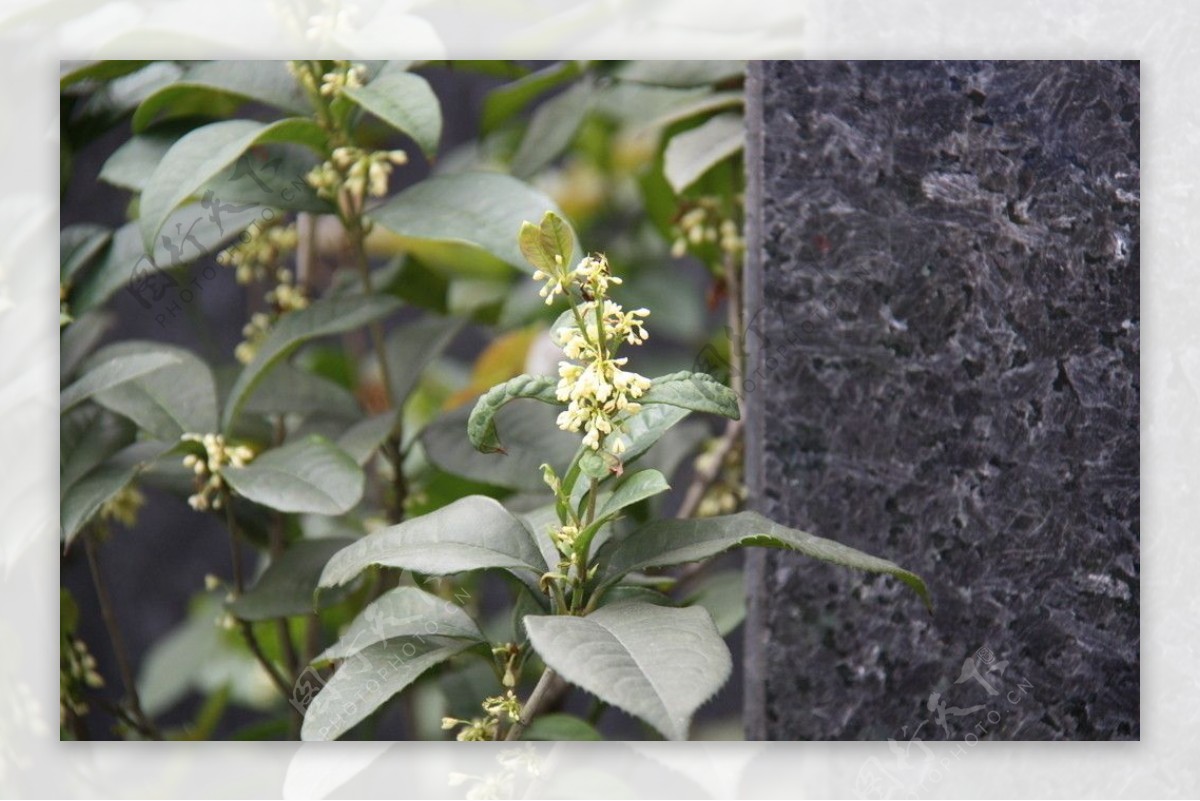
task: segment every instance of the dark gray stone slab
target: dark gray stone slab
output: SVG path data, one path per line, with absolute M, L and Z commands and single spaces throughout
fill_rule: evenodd
M 751 234 L 747 297 L 750 479 L 757 507 L 773 518 L 892 559 L 924 575 L 934 594 L 932 615 L 898 583 L 771 552 L 753 557 L 747 694 L 749 736 L 772 739 L 1120 739 L 1139 738 L 1139 74 L 1136 62 L 763 62 L 752 67 L 749 151 Z

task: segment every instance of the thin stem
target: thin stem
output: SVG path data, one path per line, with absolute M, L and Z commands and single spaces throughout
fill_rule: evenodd
M 240 597 L 244 591 L 244 573 L 238 540 L 236 523 L 232 508 L 231 494 L 227 488 L 222 487 L 222 503 L 226 511 L 226 520 L 230 541 L 234 586 L 234 598 Z M 242 635 L 253 655 L 267 673 L 272 682 L 287 699 L 291 696 L 292 688 L 279 672 L 277 668 L 265 655 L 249 621 L 237 619 L 238 625 Z
M 562 684 L 562 681 L 552 669 L 547 667 L 527 700 L 523 705 L 520 719 L 511 726 L 505 739 L 510 742 L 519 739 L 532 720 L 539 714 L 549 698 L 554 694 L 556 686 Z
M 101 573 L 95 539 L 96 534 L 94 530 L 84 531 L 85 551 L 99 602 L 102 617 L 109 635 L 120 675 L 137 728 L 155 739 L 163 739 L 143 710 L 137 690 L 134 677 L 108 590 Z

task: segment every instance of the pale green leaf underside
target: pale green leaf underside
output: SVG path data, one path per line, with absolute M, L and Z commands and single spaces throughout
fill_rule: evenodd
M 136 134 L 164 116 L 176 116 L 171 107 L 183 101 L 192 100 L 183 107 L 189 111 L 213 99 L 224 97 L 256 101 L 273 106 L 290 114 L 304 114 L 310 109 L 297 82 L 289 73 L 283 61 L 212 61 L 193 63 L 182 78 L 159 89 L 142 101 L 133 115 L 132 126 Z
M 442 117 L 439 101 L 426 80 L 415 74 L 394 71 L 382 74 L 364 86 L 347 88 L 344 93 L 364 109 L 413 139 L 430 159 L 436 154 L 442 130 Z
M 387 640 L 367 647 L 342 664 L 313 700 L 306 711 L 300 737 L 307 741 L 336 739 L 366 717 L 383 703 L 407 687 L 427 670 L 471 646 L 471 641 L 454 639 L 425 637 Z
M 238 494 L 254 502 L 282 512 L 332 515 L 343 514 L 353 508 L 363 496 L 364 476 L 358 465 L 350 456 L 323 437 L 313 435 L 264 453 L 242 468 L 226 467 L 221 474 Z
M 602 607 L 586 617 L 560 616 L 526 616 L 525 624 L 535 650 L 548 665 L 568 681 L 584 689 L 608 703 L 642 719 L 673 740 L 685 740 L 693 713 L 727 681 L 732 665 L 730 654 L 707 612 L 698 608 L 674 608 L 633 601 Z
M 717 164 L 742 149 L 744 142 L 744 123 L 740 114 L 722 114 L 714 117 L 697 127 L 676 135 L 668 143 L 664 153 L 664 173 L 675 192 L 681 193 Z
M 535 585 L 537 580 L 547 569 L 539 552 L 522 523 L 493 499 L 482 496 L 469 496 L 430 513 L 372 533 L 336 554 L 327 565 L 320 579 L 320 587 L 332 587 L 347 583 L 372 564 L 405 569 L 428 575 L 447 575 L 467 571 L 493 568 L 508 569 L 520 578 Z
M 164 223 L 174 210 L 210 180 L 229 167 L 251 147 L 261 144 L 290 142 L 304 145 L 316 150 L 323 149 L 326 134 L 314 121 L 304 118 L 289 118 L 268 125 L 248 120 L 231 120 L 209 124 L 185 134 L 168 150 L 146 184 L 140 199 L 140 227 L 143 247 L 151 249 Z
M 920 577 L 887 560 L 867 554 L 840 543 L 780 525 L 754 512 L 743 512 L 733 515 L 696 519 L 655 521 L 634 532 L 614 548 L 602 583 L 606 585 L 616 582 L 626 573 L 702 560 L 738 546 L 763 546 L 792 550 L 818 560 L 869 572 L 892 575 L 911 587 L 929 607 L 931 600 L 925 584 Z
M 485 639 L 474 620 L 456 603 L 414 587 L 398 587 L 384 594 L 363 609 L 334 645 L 325 650 L 313 663 L 321 663 L 347 659 L 368 647 L 387 640 L 408 637 L 444 637 L 479 642 Z
M 343 333 L 384 317 L 400 308 L 399 300 L 384 296 L 348 296 L 320 300 L 301 310 L 283 316 L 259 348 L 253 360 L 242 371 L 230 392 L 224 414 L 223 427 L 228 430 L 251 392 L 267 370 L 291 353 L 296 347 L 314 338 Z

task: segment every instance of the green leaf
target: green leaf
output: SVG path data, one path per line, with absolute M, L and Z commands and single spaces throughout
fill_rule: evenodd
M 413 139 L 431 160 L 436 154 L 442 130 L 442 118 L 440 105 L 437 97 L 425 79 L 412 73 L 392 71 L 378 77 L 361 87 L 349 87 L 343 92 L 364 109 Z
M 281 61 L 213 61 L 194 63 L 180 79 L 157 90 L 140 103 L 132 118 L 133 131 L 138 134 L 155 121 L 168 117 L 188 116 L 205 113 L 215 105 L 220 106 L 228 101 L 243 102 L 252 100 L 272 106 L 290 114 L 303 115 L 311 111 L 297 81 L 287 72 L 286 63 Z
M 740 418 L 737 396 L 731 389 L 707 374 L 682 371 L 652 379 L 651 388 L 637 401 L 643 405 L 663 404 L 692 411 L 712 413 L 733 419 Z
M 407 638 L 402 640 L 392 639 L 367 647 L 342 664 L 313 700 L 306 711 L 300 737 L 306 741 L 336 739 L 366 717 L 387 700 L 403 690 L 427 670 L 472 646 L 470 641 L 445 638 Z
M 675 193 L 682 193 L 712 167 L 741 150 L 744 144 L 744 122 L 740 115 L 722 114 L 712 118 L 699 126 L 676 135 L 668 142 L 664 155 L 664 172 Z
M 179 363 L 179 358 L 171 353 L 163 352 L 134 353 L 97 362 L 74 383 L 60 393 L 60 413 L 66 411 L 96 394 L 135 380 L 165 367 Z
M 743 621 L 746 615 L 746 596 L 745 577 L 741 570 L 726 570 L 704 577 L 694 593 L 684 600 L 684 606 L 698 606 L 706 609 L 713 620 L 719 633 L 724 637 L 733 632 Z
M 142 353 L 160 353 L 173 358 L 176 363 L 96 394 L 94 399 L 99 404 L 128 418 L 156 438 L 168 442 L 177 441 L 183 433 L 208 433 L 216 430 L 218 419 L 218 403 L 214 376 L 206 362 L 183 348 L 138 340 L 128 340 L 103 348 L 88 361 L 127 358 Z
M 430 461 L 445 472 L 497 487 L 537 492 L 545 490 L 540 471 L 541 464 L 549 463 L 557 470 L 563 469 L 572 459 L 579 446 L 579 435 L 558 429 L 555 421 L 559 411 L 555 407 L 529 402 L 518 402 L 502 407 L 495 419 L 496 427 L 504 431 L 505 453 L 481 456 L 467 437 L 467 422 L 471 410 L 467 407 L 460 407 L 442 416 L 426 427 L 421 434 L 422 448 Z
M 224 630 L 214 623 L 225 613 L 218 593 L 207 593 L 194 600 L 185 620 L 171 632 L 155 640 L 141 664 L 137 684 L 142 704 L 148 715 L 157 716 L 169 710 L 192 690 L 206 696 L 228 686 L 232 702 L 258 709 L 266 709 L 278 704 L 280 695 L 237 633 Z
M 512 173 L 518 177 L 528 178 L 558 157 L 570 144 L 590 108 L 593 93 L 591 82 L 584 80 L 539 106 L 534 113 L 510 165 Z
M 460 319 L 428 315 L 416 320 L 399 325 L 388 337 L 386 346 L 393 398 L 397 407 L 402 406 L 416 387 L 425 368 L 448 346 L 465 324 Z
M 314 338 L 347 332 L 387 316 L 400 308 L 400 302 L 393 298 L 382 296 L 349 296 L 318 300 L 305 309 L 284 315 L 260 346 L 252 362 L 244 368 L 231 390 L 226 405 L 223 423 L 224 430 L 229 430 L 249 395 L 268 370 L 292 353 L 300 345 Z
M 559 270 L 556 258 L 560 256 L 564 267 L 570 267 L 573 257 L 575 244 L 573 231 L 565 221 L 552 211 L 546 211 L 538 225 L 528 221 L 523 221 L 518 237 L 519 247 L 525 259 L 535 268 L 551 274 Z M 555 328 L 562 327 L 556 323 Z M 561 314 L 559 320 L 564 320 Z M 569 311 L 563 314 L 570 315 Z
M 305 145 L 321 153 L 326 145 L 327 133 L 313 121 L 305 118 L 288 118 L 268 125 L 248 120 L 231 120 L 209 124 L 184 135 L 169 149 L 147 182 L 140 199 L 140 228 L 143 247 L 150 249 L 167 219 L 175 209 L 237 160 L 242 154 L 255 145 L 288 142 Z
M 265 452 L 242 468 L 227 467 L 222 470 L 223 477 L 237 493 L 249 500 L 282 512 L 333 515 L 343 514 L 353 508 L 362 497 L 365 479 L 362 471 L 350 456 L 323 437 L 313 435 Z
M 594 727 L 579 717 L 564 713 L 552 713 L 537 717 L 525 731 L 522 739 L 529 741 L 600 741 L 605 739 Z
M 676 60 L 638 60 L 628 62 L 618 68 L 614 73 L 620 80 L 670 87 L 691 87 L 711 85 L 741 77 L 745 71 L 745 61 L 700 60 L 696 61 Z
M 403 638 L 442 637 L 480 642 L 485 640 L 475 621 L 456 603 L 414 587 L 398 587 L 387 592 L 363 609 L 337 641 L 313 661 L 317 664 L 346 659 L 373 645 L 392 639 Z
M 74 483 L 63 494 L 60 504 L 60 531 L 65 548 L 69 547 L 80 532 L 106 502 L 114 497 L 157 457 L 169 448 L 161 443 L 136 443 L 121 451 Z
M 228 604 L 228 608 L 237 618 L 248 621 L 259 621 L 307 614 L 315 611 L 314 594 L 321 571 L 334 553 L 351 543 L 352 539 L 330 537 L 295 541 L 268 566 L 251 589 Z M 336 598 L 332 595 L 322 598 L 322 607 L 331 604 Z
M 485 134 L 493 132 L 502 124 L 522 110 L 537 97 L 553 88 L 578 76 L 582 70 L 581 65 L 574 61 L 562 61 L 493 90 L 485 100 L 480 127 Z
M 68 489 L 86 474 L 119 451 L 133 443 L 136 435 L 136 428 L 126 419 L 109 413 L 96 405 L 79 406 L 62 415 L 60 423 L 60 499 L 65 495 Z
M 640 528 L 618 544 L 612 553 L 601 585 L 609 585 L 630 572 L 703 560 L 735 547 L 754 545 L 792 550 L 819 560 L 864 571 L 892 575 L 911 587 L 931 609 L 931 600 L 925 584 L 920 577 L 887 560 L 867 554 L 845 545 L 780 525 L 755 512 L 742 512 L 734 515 L 697 519 L 656 521 Z
M 60 382 L 64 383 L 75 375 L 76 371 L 107 332 L 113 322 L 112 315 L 96 312 L 80 316 L 60 334 Z
M 349 427 L 337 440 L 338 447 L 345 451 L 359 466 L 365 466 L 376 451 L 392 432 L 397 422 L 397 412 L 389 411 L 360 421 Z
M 114 186 L 139 193 L 144 187 L 158 164 L 181 135 L 178 131 L 156 131 L 150 133 L 135 135 L 119 147 L 105 162 L 99 174 L 100 179 Z
M 361 415 L 361 409 L 354 395 L 338 383 L 287 363 L 280 363 L 268 372 L 248 396 L 242 411 L 265 415 L 289 413 L 305 416 L 315 414 L 327 415 L 343 420 L 358 420 Z
M 598 518 L 606 518 L 633 504 L 666 491 L 670 488 L 663 474 L 653 469 L 645 469 L 632 474 L 624 478 L 598 512 Z
M 110 242 L 112 233 L 109 229 L 98 225 L 86 223 L 67 226 L 60 231 L 60 283 L 68 283 L 79 270 L 93 262 Z
M 536 582 L 547 569 L 542 558 L 525 527 L 495 500 L 482 496 L 469 496 L 431 513 L 372 533 L 338 553 L 330 560 L 321 577 L 320 587 L 332 587 L 347 583 L 370 565 L 393 567 L 431 575 L 447 575 L 467 571 L 494 568 L 508 569 L 523 580 Z
M 70 309 L 78 315 L 104 302 L 115 292 L 137 278 L 161 277 L 156 271 L 155 264 L 163 271 L 175 269 L 216 250 L 261 216 L 262 209 L 256 207 L 222 215 L 220 225 L 211 219 L 210 213 L 199 202 L 179 208 L 169 216 L 163 230 L 175 232 L 170 238 L 174 253 L 168 246 L 166 234 L 159 238 L 150 260 L 142 243 L 138 222 L 130 222 L 115 231 L 110 245 L 94 268 L 84 270 L 69 298 Z M 166 309 L 179 297 L 180 289 L 172 292 L 165 286 L 167 278 L 161 278 L 156 287 L 139 293 L 133 285 L 126 288 L 143 304 L 141 313 L 148 319 L 161 314 L 160 325 L 166 325 Z M 188 279 L 175 277 L 181 287 L 186 287 Z
M 520 252 L 517 239 L 523 220 L 539 219 L 547 209 L 557 211 L 557 206 L 543 193 L 508 175 L 478 172 L 436 175 L 401 192 L 370 213 L 374 220 L 397 235 L 403 244 L 420 257 L 427 258 L 432 244 L 435 259 L 438 245 L 452 244 L 483 251 L 490 258 L 531 272 Z
M 62 69 L 60 77 L 60 89 L 64 89 L 76 83 L 88 80 L 105 81 L 124 76 L 141 69 L 150 63 L 149 61 L 125 60 L 99 60 L 95 61 L 61 61 Z
M 556 396 L 557 379 L 549 376 L 538 376 L 522 375 L 495 386 L 479 398 L 468 420 L 467 431 L 471 443 L 480 451 L 486 453 L 504 452 L 496 430 L 495 416 L 502 407 L 511 401 L 522 398 L 534 399 L 551 405 L 560 404 Z
M 646 721 L 672 740 L 686 740 L 692 714 L 728 680 L 732 666 L 731 656 L 706 611 L 696 608 L 677 609 L 637 601 L 605 606 L 585 617 L 561 616 L 531 616 L 524 619 L 532 644 L 545 663 L 566 679 L 610 704 Z

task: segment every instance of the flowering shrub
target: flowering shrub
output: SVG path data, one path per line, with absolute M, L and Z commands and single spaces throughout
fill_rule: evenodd
M 257 710 L 261 723 L 238 736 L 319 739 L 372 735 L 385 708 L 401 708 L 408 737 L 596 739 L 605 709 L 620 708 L 646 724 L 648 734 L 685 739 L 694 713 L 728 678 L 733 660 L 724 640 L 744 615 L 736 575 L 706 573 L 710 558 L 746 544 L 791 549 L 823 560 L 897 577 L 924 595 L 922 580 L 892 563 L 737 510 L 741 500 L 740 399 L 731 386 L 740 369 L 741 65 L 565 62 L 534 72 L 509 63 L 299 62 L 100 62 L 68 68 L 62 79 L 64 181 L 70 193 L 74 153 L 95 145 L 97 133 L 128 125 L 133 134 L 107 158 L 99 178 L 132 194 L 127 217 L 116 225 L 77 221 L 63 228 L 60 308 L 63 375 L 61 505 L 65 578 L 83 553 L 100 609 L 78 608 L 64 590 L 61 671 L 63 737 L 94 737 L 97 707 L 116 736 L 202 738 L 221 731 L 227 705 Z M 187 616 L 136 665 L 127 653 L 106 577 L 146 505 L 174 516 L 162 537 L 222 535 L 222 569 L 195 584 Z M 470 139 L 449 150 L 438 96 L 426 75 L 458 76 L 479 69 L 493 85 Z M 154 336 L 169 330 L 188 348 L 149 339 L 105 340 L 115 311 Z M 195 719 L 175 729 L 160 723 L 190 693 L 204 699 Z M 243 333 L 213 356 L 206 315 Z M 589 720 L 563 712 L 579 690 L 596 698 Z M 727 371 L 687 371 L 698 351 L 717 353 Z M 104 626 L 115 665 L 87 642 L 88 625 Z M 680 500 L 668 499 L 669 481 L 692 474 Z M 605 253 L 578 253 L 580 238 L 605 244 Z M 716 331 L 710 312 L 727 310 L 727 331 Z

